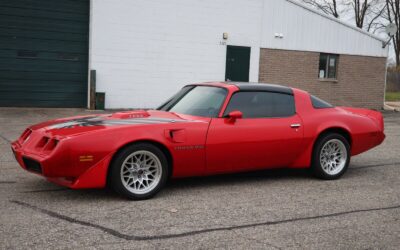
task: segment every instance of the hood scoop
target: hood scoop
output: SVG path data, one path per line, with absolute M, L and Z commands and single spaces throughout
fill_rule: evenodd
M 150 116 L 150 115 L 147 111 L 143 110 L 137 110 L 133 111 L 129 111 L 119 112 L 112 114 L 112 118 L 124 119 L 141 118 L 145 118 Z

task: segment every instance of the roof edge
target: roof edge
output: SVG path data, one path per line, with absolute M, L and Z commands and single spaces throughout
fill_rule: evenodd
M 314 13 L 323 17 L 331 20 L 345 26 L 370 37 L 377 40 L 381 42 L 386 42 L 386 40 L 374 34 L 368 32 L 362 29 L 355 26 L 349 24 L 337 18 L 332 17 L 326 14 L 307 6 L 294 0 L 285 0 L 288 2 L 304 9 Z

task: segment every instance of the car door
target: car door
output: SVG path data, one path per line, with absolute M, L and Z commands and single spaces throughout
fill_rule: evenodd
M 303 138 L 303 134 L 302 121 L 295 111 L 295 104 L 293 94 L 262 91 L 241 91 L 232 95 L 222 118 L 212 118 L 207 136 L 206 147 L 206 153 L 207 173 L 218 173 L 289 166 L 288 165 L 294 160 L 301 150 L 301 145 Z M 240 111 L 244 117 L 236 119 L 228 116 L 231 111 Z

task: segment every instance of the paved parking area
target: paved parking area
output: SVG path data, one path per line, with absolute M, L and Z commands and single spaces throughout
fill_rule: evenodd
M 185 179 L 173 181 L 154 199 L 134 202 L 125 200 L 106 190 L 69 190 L 50 183 L 39 177 L 23 171 L 14 160 L 8 143 L 17 138 L 24 128 L 34 123 L 54 118 L 92 112 L 70 109 L 10 109 L 2 108 L 0 115 L 0 249 L 46 249 L 63 249 L 67 248 L 100 249 L 170 248 L 185 249 L 231 248 L 240 249 L 399 249 L 400 243 L 400 113 L 386 113 L 385 118 L 387 139 L 382 145 L 353 159 L 349 170 L 342 179 L 335 181 L 322 181 L 310 177 L 306 171 L 278 170 L 236 175 Z

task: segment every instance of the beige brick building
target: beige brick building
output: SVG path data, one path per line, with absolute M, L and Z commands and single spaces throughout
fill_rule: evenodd
M 382 108 L 383 103 L 386 66 L 386 57 L 381 57 L 363 56 L 340 54 L 336 55 L 336 68 L 335 77 L 331 78 L 326 78 L 319 74 L 321 53 L 323 56 L 325 53 L 271 49 L 261 49 L 260 58 L 259 81 L 264 82 L 281 84 L 305 90 L 335 105 L 346 106 L 353 106 L 377 109 Z

